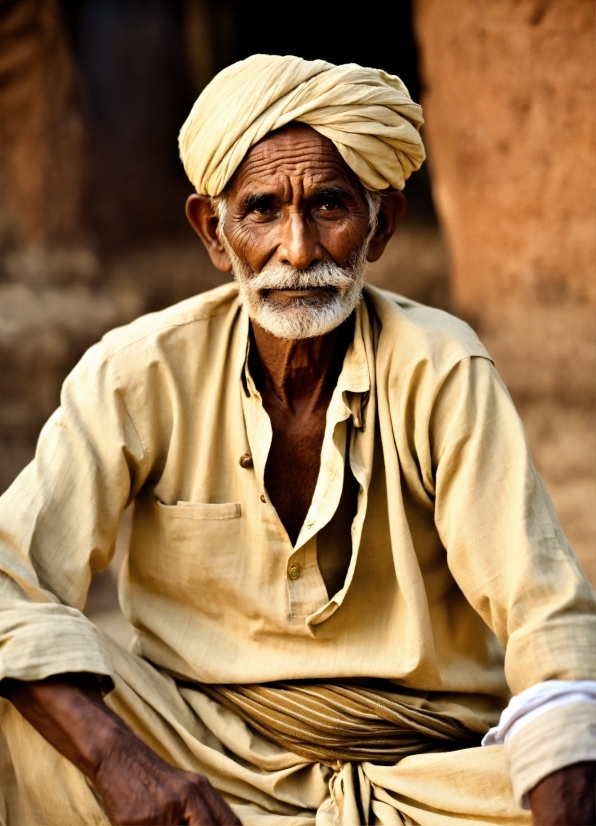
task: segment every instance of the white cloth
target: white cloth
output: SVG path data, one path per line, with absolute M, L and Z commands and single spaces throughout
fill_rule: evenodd
M 482 741 L 482 746 L 507 745 L 515 735 L 531 722 L 551 710 L 576 703 L 587 702 L 594 703 L 594 714 L 596 719 L 596 681 L 590 680 L 569 681 L 565 680 L 547 680 L 534 685 L 513 697 L 502 713 L 498 725 L 490 728 Z M 530 809 L 528 795 L 524 794 L 521 802 L 523 808 Z

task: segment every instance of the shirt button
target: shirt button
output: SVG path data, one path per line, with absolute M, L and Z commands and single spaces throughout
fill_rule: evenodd
M 251 456 L 247 454 L 244 454 L 240 457 L 239 462 L 240 466 L 245 469 L 250 469 L 254 466 L 253 460 Z
M 297 580 L 300 577 L 301 573 L 299 566 L 294 565 L 289 568 L 288 572 L 289 578 L 293 580 Z
M 314 525 L 315 524 L 314 521 L 310 520 L 306 523 L 306 525 L 307 529 L 311 529 Z
M 266 503 L 266 497 L 262 494 L 260 497 L 260 501 L 263 503 Z

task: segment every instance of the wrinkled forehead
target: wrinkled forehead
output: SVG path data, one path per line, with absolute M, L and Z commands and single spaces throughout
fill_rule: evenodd
M 309 190 L 331 185 L 345 185 L 355 192 L 362 191 L 359 179 L 346 163 L 333 143 L 308 125 L 294 122 L 278 130 L 271 132 L 249 150 L 226 188 L 226 192 L 233 196 L 243 194 L 248 190 L 272 191 L 289 186 L 306 194 Z

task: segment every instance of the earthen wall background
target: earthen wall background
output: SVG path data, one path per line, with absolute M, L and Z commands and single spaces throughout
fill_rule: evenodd
M 458 307 L 474 314 L 481 305 L 519 301 L 537 303 L 584 302 L 596 305 L 594 205 L 596 201 L 596 161 L 594 4 L 589 0 L 502 0 L 487 3 L 480 0 L 417 0 L 415 22 L 421 48 L 427 140 L 433 174 L 433 190 L 451 253 L 453 298 Z
M 526 425 L 534 458 L 549 487 L 562 522 L 587 571 L 596 584 L 596 442 L 595 431 L 596 361 L 596 221 L 595 10 L 592 0 L 415 0 L 415 29 L 420 44 L 426 138 L 435 200 L 449 255 L 450 298 L 453 310 L 473 323 L 506 382 Z

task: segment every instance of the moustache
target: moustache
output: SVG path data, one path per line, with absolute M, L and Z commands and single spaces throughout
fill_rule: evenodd
M 251 291 L 288 290 L 304 290 L 312 288 L 332 288 L 341 292 L 354 285 L 354 274 L 350 271 L 328 262 L 318 262 L 305 270 L 298 270 L 291 266 L 277 263 L 267 266 L 259 273 L 247 279 L 247 285 Z

